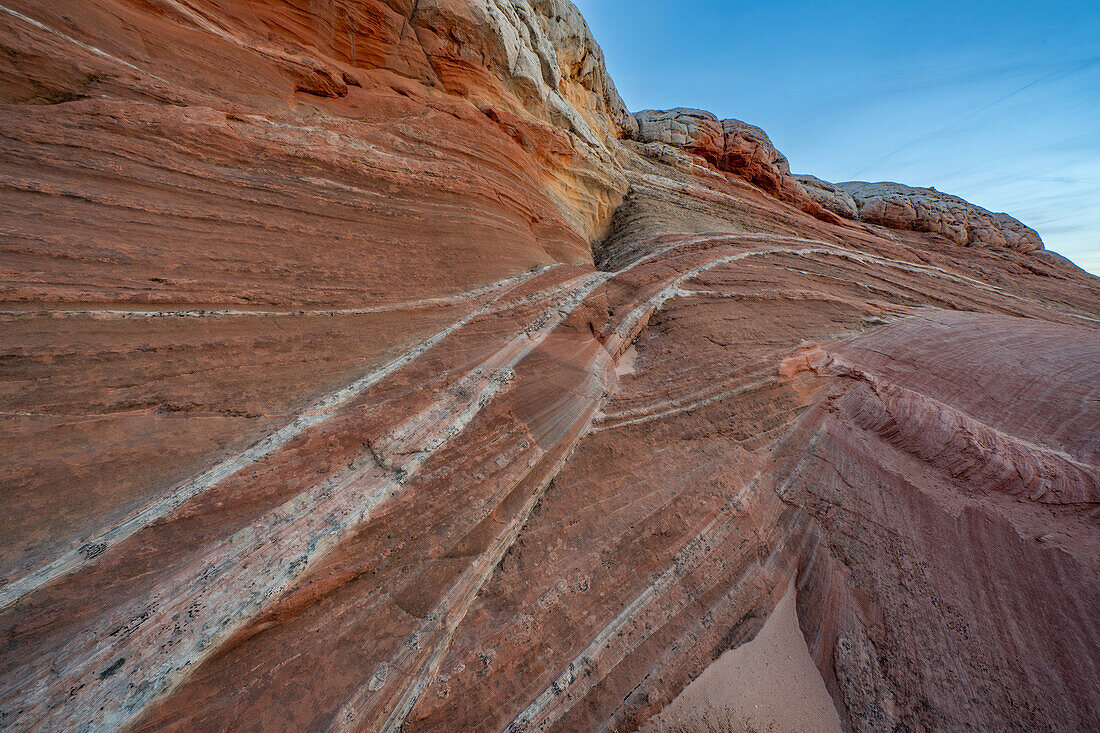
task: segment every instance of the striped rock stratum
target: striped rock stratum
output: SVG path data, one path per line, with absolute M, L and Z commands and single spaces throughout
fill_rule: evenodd
M 753 639 L 793 582 L 799 626 L 843 727 L 852 730 L 1097 730 L 1100 714 L 1100 281 L 1047 250 L 1027 226 L 930 190 L 796 178 L 760 128 L 692 110 L 630 114 L 580 13 L 566 0 L 82 0 L 0 0 L 0 436 L 0 499 L 8 531 L 0 556 L 0 728 L 7 730 L 485 730 L 636 730 L 725 652 Z

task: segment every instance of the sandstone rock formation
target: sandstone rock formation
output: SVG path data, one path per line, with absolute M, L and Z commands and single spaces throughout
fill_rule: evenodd
M 804 191 L 791 177 L 788 161 L 772 144 L 766 133 L 758 127 L 733 119 L 721 122 L 726 141 L 721 164 L 724 169 L 735 172 L 766 191 L 781 198 L 783 193 L 798 198 L 804 196 Z
M 838 223 L 835 216 L 811 197 L 803 187 L 791 174 L 788 161 L 773 145 L 762 129 L 734 119 L 720 121 L 711 113 L 692 109 L 678 108 L 665 111 L 648 110 L 636 114 L 638 125 L 637 139 L 644 143 L 661 143 L 680 148 L 705 159 L 721 171 L 731 173 L 773 196 L 823 220 Z
M 685 149 L 694 154 L 699 155 L 716 164 L 722 159 L 725 149 L 725 134 L 721 123 L 713 114 L 700 110 L 678 108 L 666 111 L 648 110 L 634 114 L 638 124 L 637 139 L 643 142 L 659 142 Z
M 820 179 L 812 175 L 800 174 L 795 174 L 794 178 L 803 186 L 809 197 L 826 209 L 833 212 L 842 217 L 855 220 L 859 218 L 859 208 L 854 198 L 841 187 Z
M 933 188 L 916 188 L 894 183 L 846 182 L 835 186 L 856 201 L 859 219 L 892 228 L 939 234 L 959 245 L 970 246 L 1002 246 L 1026 252 L 1042 249 L 1043 244 L 1037 232 L 1005 213 L 994 213 L 955 196 L 937 191 Z
M 933 188 L 916 188 L 894 183 L 851 182 L 832 184 L 809 175 L 796 175 L 795 179 L 799 181 L 812 199 L 823 207 L 843 217 L 897 229 L 938 234 L 957 244 L 965 246 L 999 246 L 1029 252 L 1043 249 L 1043 243 L 1037 232 L 1005 213 L 994 213 L 955 196 L 937 191 Z
M 792 175 L 787 158 L 775 148 L 767 134 L 761 128 L 733 119 L 720 121 L 711 113 L 686 107 L 663 111 L 649 110 L 636 113 L 638 128 L 635 136 L 640 142 L 667 144 L 703 158 L 720 170 L 734 174 L 773 196 L 819 218 L 836 223 L 832 215 L 898 229 L 938 234 L 960 245 L 1008 247 L 1026 252 L 1042 249 L 1043 245 L 1038 233 L 1007 214 L 990 212 L 960 198 L 931 189 L 914 188 L 894 183 L 853 182 L 832 184 L 810 175 Z
M 881 228 L 868 189 L 847 189 L 868 227 L 824 215 L 781 158 L 756 128 L 723 122 L 721 158 L 698 154 L 697 132 L 659 142 L 624 109 L 581 15 L 564 0 L 159 1 L 5 2 L 0 6 L 0 249 L 5 277 L 0 285 L 0 497 L 8 531 L 0 559 L 0 726 L 7 730 L 632 730 L 644 724 L 723 652 L 753 638 L 794 580 L 800 630 L 847 730 L 1088 730 L 1100 728 L 1100 524 L 1100 280 L 1002 233 L 1003 245 L 961 213 L 971 248 L 887 211 Z

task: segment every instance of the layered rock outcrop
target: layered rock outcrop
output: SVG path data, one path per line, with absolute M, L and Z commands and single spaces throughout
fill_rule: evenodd
M 691 154 L 702 157 L 721 171 L 731 173 L 777 198 L 819 218 L 836 223 L 834 215 L 817 203 L 791 174 L 788 161 L 773 145 L 765 132 L 758 127 L 733 119 L 719 121 L 713 114 L 699 110 L 679 108 L 665 111 L 647 110 L 636 114 L 638 125 L 637 139 L 644 143 L 662 143 L 683 149 Z
M 935 233 L 963 246 L 1002 246 L 1027 252 L 1043 249 L 1038 233 L 1007 214 L 991 212 L 957 197 L 931 189 L 915 188 L 894 183 L 852 182 L 833 184 L 809 175 L 792 175 L 787 158 L 775 148 L 767 134 L 758 127 L 733 119 L 719 121 L 713 114 L 699 110 L 679 108 L 665 111 L 648 110 L 635 114 L 638 124 L 637 139 L 644 143 L 664 143 L 703 158 L 720 170 L 734 174 L 773 196 L 821 219 L 835 222 L 832 215 L 897 229 Z
M 725 150 L 725 133 L 721 122 L 711 113 L 700 110 L 679 108 L 665 111 L 647 110 L 635 114 L 638 125 L 636 138 L 642 142 L 658 142 L 685 149 L 716 164 L 723 158 Z
M 916 188 L 894 183 L 846 182 L 836 186 L 854 200 L 861 220 L 893 228 L 938 234 L 957 244 L 967 246 L 1002 246 L 1026 252 L 1042 249 L 1043 244 L 1037 232 L 1005 213 L 994 213 L 955 196 L 937 191 L 933 188 Z
M 762 132 L 741 124 L 698 113 L 629 116 L 607 75 L 599 48 L 571 3 L 547 0 L 376 0 L 130 3 L 119 0 L 43 3 L 6 0 L 0 8 L 0 199 L 4 279 L 0 286 L 0 502 L 9 527 L 0 562 L 0 726 L 12 730 L 635 730 L 726 650 L 752 638 L 793 581 L 807 646 L 847 730 L 1088 730 L 1097 728 L 1100 508 L 1100 281 L 1054 256 L 1031 254 L 1015 240 L 953 239 L 894 215 L 878 227 L 871 190 L 797 181 Z M 800 204 L 796 192 L 823 204 L 846 191 L 866 227 Z
M 566 0 L 418 0 L 408 8 L 408 23 L 444 88 L 473 102 L 556 175 L 549 181 L 556 200 L 572 225 L 590 239 L 595 237 L 625 190 L 621 171 L 615 160 L 614 141 L 635 132 L 636 124 L 607 74 L 602 53 L 577 9 Z M 563 131 L 569 135 L 562 143 L 547 145 L 540 137 L 560 135 Z M 550 125 L 536 133 L 524 133 L 523 127 Z M 519 118 L 511 119 L 507 115 L 519 112 Z M 502 114 L 495 109 L 503 105 L 506 111 Z
M 894 183 L 849 182 L 833 184 L 809 175 L 795 175 L 810 197 L 823 207 L 845 218 L 862 221 L 890 228 L 937 234 L 958 245 L 1007 247 L 1024 252 L 1042 250 L 1044 246 L 1037 232 L 1008 214 L 991 212 L 955 196 L 937 191 L 933 188 L 916 188 Z
M 820 179 L 811 175 L 797 174 L 793 177 L 803 186 L 809 196 L 824 208 L 829 210 L 844 218 L 854 220 L 859 218 L 859 207 L 852 195 L 839 186 Z
M 761 128 L 733 119 L 722 121 L 722 127 L 725 138 L 725 146 L 722 158 L 722 167 L 743 177 L 768 192 L 780 198 L 787 197 L 801 200 L 805 195 L 804 190 L 793 180 L 787 159 L 773 145 L 767 135 Z

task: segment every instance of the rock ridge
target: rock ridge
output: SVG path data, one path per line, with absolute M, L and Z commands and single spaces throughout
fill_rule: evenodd
M 634 114 L 638 122 L 637 140 L 647 143 L 663 143 L 702 157 L 722 171 L 733 173 L 781 200 L 826 221 L 834 214 L 848 220 L 861 221 L 890 228 L 938 234 L 957 244 L 965 246 L 1000 246 L 1028 252 L 1044 249 L 1037 232 L 1005 213 L 994 213 L 958 197 L 928 188 L 916 188 L 895 183 L 851 182 L 832 184 L 810 175 L 792 175 L 787 158 L 776 149 L 763 129 L 734 119 L 719 121 L 715 115 L 701 110 L 677 108 L 669 110 L 647 110 Z

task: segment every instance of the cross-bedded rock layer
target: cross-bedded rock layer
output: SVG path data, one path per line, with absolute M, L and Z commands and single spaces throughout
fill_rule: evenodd
M 1056 256 L 1006 241 L 963 249 L 957 236 L 868 216 L 866 199 L 851 199 L 862 222 L 822 214 L 832 184 L 797 181 L 761 130 L 694 112 L 700 126 L 654 133 L 671 118 L 628 114 L 575 7 L 556 0 L 394 0 L 27 3 L 1 0 L 2 183 L 4 509 L 10 531 L 0 562 L 0 725 L 6 729 L 149 730 L 629 730 L 641 725 L 723 651 L 753 637 L 794 577 L 801 630 L 849 730 L 1096 729 L 1100 683 L 1097 507 L 1100 500 L 1100 284 Z
M 637 139 L 642 142 L 667 144 L 702 158 L 721 171 L 734 174 L 773 196 L 823 220 L 838 223 L 832 215 L 896 229 L 934 233 L 963 246 L 999 246 L 1027 252 L 1043 249 L 1043 244 L 1037 232 L 1005 213 L 994 213 L 954 196 L 928 188 L 915 188 L 895 183 L 852 182 L 833 184 L 809 175 L 792 175 L 786 157 L 776 149 L 762 129 L 735 119 L 719 121 L 713 114 L 698 110 L 678 108 L 665 111 L 646 110 L 637 114 L 638 126 Z

